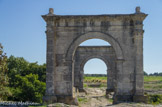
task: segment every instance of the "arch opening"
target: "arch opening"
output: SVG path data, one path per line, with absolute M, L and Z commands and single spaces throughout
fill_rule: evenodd
M 82 63 L 84 63 L 83 72 L 83 87 L 84 89 L 89 88 L 105 88 L 106 90 L 107 86 L 107 72 L 108 66 L 104 60 L 100 58 L 90 58 L 92 59 L 88 59 L 84 62 Z M 103 93 L 97 93 L 100 94 L 105 94 L 105 92 L 101 92 Z
M 107 74 L 107 71 L 108 67 L 105 62 L 106 61 L 101 60 L 103 59 L 97 58 L 93 58 L 91 59 L 90 59 L 85 63 L 83 68 L 84 74 Z
M 107 41 L 100 39 L 95 38 L 93 39 L 89 39 L 81 43 L 79 46 L 111 46 L 110 43 L 107 42 Z

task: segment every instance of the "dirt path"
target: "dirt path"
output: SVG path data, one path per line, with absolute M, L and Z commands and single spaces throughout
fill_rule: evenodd
M 79 98 L 88 99 L 82 102 L 79 102 L 79 106 L 82 107 L 162 107 L 162 105 L 155 105 L 157 106 L 148 104 L 136 103 L 122 103 L 114 105 L 112 105 L 112 100 L 108 100 L 105 96 L 106 90 L 105 92 L 106 88 L 85 88 L 85 89 L 87 93 L 88 94 L 83 93 L 79 93 Z M 112 97 L 111 95 L 110 97 Z
M 106 90 L 105 92 L 106 88 L 85 88 L 85 91 L 88 93 L 78 93 L 78 95 L 79 107 L 158 107 L 162 107 L 162 105 L 155 105 L 157 106 L 153 105 L 140 103 L 122 103 L 114 105 L 112 105 L 112 100 L 108 100 L 105 96 Z M 59 106 L 55 104 L 53 104 L 49 107 L 78 107 L 78 106 L 71 105 L 71 106 L 60 103 Z M 112 97 L 111 95 L 110 97 Z

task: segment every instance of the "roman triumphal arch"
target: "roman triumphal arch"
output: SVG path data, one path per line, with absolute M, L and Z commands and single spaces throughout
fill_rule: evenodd
M 51 7 L 48 14 L 41 17 L 45 20 L 47 24 L 46 28 L 47 42 L 47 55 L 46 59 L 47 63 L 46 80 L 46 93 L 43 98 L 44 102 L 50 102 L 48 103 L 57 102 L 61 102 L 69 104 L 77 104 L 76 94 L 75 93 L 75 89 L 76 83 L 74 83 L 75 78 L 74 73 L 77 68 L 76 63 L 77 65 L 77 49 L 82 48 L 78 45 L 86 40 L 95 38 L 104 40 L 110 43 L 112 47 L 114 53 L 114 57 L 113 61 L 111 60 L 107 60 L 108 56 L 112 58 L 110 54 L 105 52 L 107 58 L 100 56 L 111 68 L 112 72 L 114 73 L 115 79 L 115 84 L 113 87 L 114 93 L 114 104 L 123 101 L 129 101 L 140 102 L 145 99 L 143 88 L 143 32 L 144 34 L 143 25 L 143 21 L 147 15 L 141 12 L 139 7 L 137 7 L 136 12 L 132 14 L 128 14 L 102 15 L 55 15 Z M 91 57 L 87 57 L 81 60 L 82 64 Z M 94 55 L 92 53 L 92 57 L 99 57 Z M 80 68 L 82 65 L 80 63 Z

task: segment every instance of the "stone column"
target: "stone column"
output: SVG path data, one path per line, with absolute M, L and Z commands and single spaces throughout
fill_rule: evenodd
M 113 81 L 113 74 L 111 69 L 108 69 L 107 72 L 107 85 L 106 94 L 110 94 L 109 93 L 114 91 L 114 87 L 113 84 L 114 86 Z
M 134 81 L 134 92 L 133 101 L 136 102 L 147 102 L 147 100 L 148 100 L 146 96 L 144 96 L 144 85 L 143 74 L 144 76 L 143 69 L 143 32 L 144 34 L 143 25 L 143 21 L 147 15 L 148 14 L 145 14 L 140 11 L 140 7 L 136 7 L 136 20 L 134 20 L 134 27 L 133 31 L 134 43 L 135 52 L 134 50 L 135 56 L 134 55 L 135 59 L 135 64 Z
M 114 100 L 113 103 L 117 103 L 125 101 L 132 101 L 133 94 L 132 96 L 131 93 L 131 87 L 130 87 L 131 85 L 129 80 L 130 78 L 128 74 L 123 71 L 124 65 L 124 61 L 123 59 L 119 59 L 116 61 L 117 67 L 116 82 L 115 86 L 116 85 L 114 88 L 115 90 L 114 96 Z M 126 64 L 125 66 L 127 66 Z
M 50 102 L 56 102 L 56 99 L 54 89 L 55 88 L 54 83 L 54 79 L 55 63 L 55 59 L 56 61 L 55 54 L 55 39 L 54 30 L 54 26 L 53 22 L 49 20 L 47 23 L 47 28 L 46 33 L 47 43 L 46 62 L 47 66 L 46 64 L 46 92 L 44 98 L 43 96 L 43 101 L 48 103 L 48 102 L 52 103 Z M 51 8 L 49 11 L 49 15 L 53 15 Z
M 144 75 L 143 70 L 143 30 L 137 30 L 139 31 L 135 31 L 134 39 L 136 48 L 136 53 L 135 58 L 136 62 L 135 67 L 135 95 L 142 95 L 144 94 L 143 89 L 143 73 Z
M 74 67 L 73 69 L 73 61 L 71 60 L 65 60 L 66 61 L 62 64 L 56 67 L 56 70 L 54 76 L 55 77 L 54 81 L 55 87 L 58 87 L 56 88 L 55 89 L 55 94 L 57 98 L 57 102 L 59 102 L 69 104 L 73 104 L 77 105 L 75 94 L 75 89 L 73 85 L 74 85 L 73 82 L 74 82 L 73 77 L 74 79 L 73 71 Z M 64 58 L 62 59 L 64 60 Z
M 142 28 L 144 26 L 140 23 L 137 23 L 137 22 L 141 22 L 140 21 L 136 21 L 135 31 L 134 29 L 134 36 L 133 34 L 134 38 L 135 52 L 135 71 L 134 80 L 135 78 L 134 83 L 134 95 L 133 100 L 136 102 L 146 102 L 147 98 L 147 97 L 144 96 L 144 79 L 143 74 L 144 76 L 143 69 L 143 32 L 144 32 Z
M 79 88 L 79 92 L 84 92 L 84 85 L 83 87 L 84 81 L 84 70 L 81 70 L 80 73 L 80 78 L 79 83 L 80 81 Z

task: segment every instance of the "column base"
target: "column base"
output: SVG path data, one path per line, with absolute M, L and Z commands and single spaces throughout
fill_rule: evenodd
M 148 103 L 148 96 L 140 95 L 133 95 L 135 96 L 131 95 L 115 95 L 114 97 L 113 104 L 115 104 L 123 102 L 131 102 L 144 103 Z
M 115 104 L 123 102 L 133 102 L 133 96 L 131 95 L 115 95 L 113 99 L 113 104 Z
M 56 103 L 57 101 L 57 100 L 56 96 L 50 95 L 52 96 L 48 95 L 44 95 L 46 96 L 43 96 L 43 103 L 51 104 L 52 103 Z
M 71 96 L 64 96 L 58 95 L 60 96 L 44 96 L 43 99 L 43 103 L 49 104 L 56 103 L 64 103 L 70 105 L 78 105 L 78 101 L 77 98 L 75 98 Z
M 78 105 L 78 101 L 76 97 L 68 96 L 63 96 L 59 95 L 61 96 L 57 96 L 57 102 L 64 103 L 70 105 Z
M 144 103 L 148 103 L 148 96 L 142 95 L 134 95 L 133 98 L 133 102 L 138 102 L 139 103 L 140 102 Z

